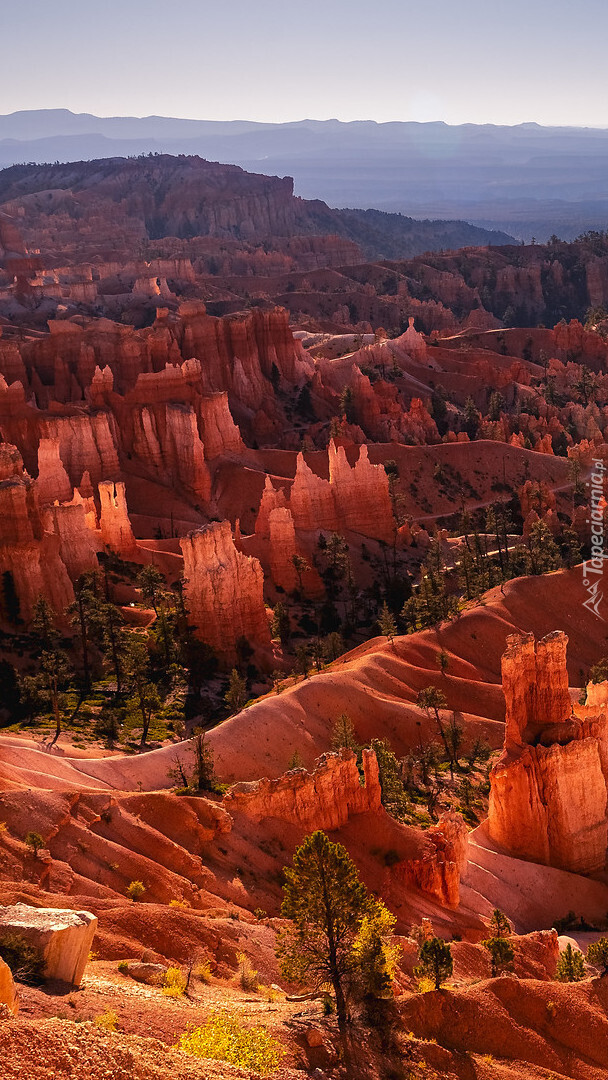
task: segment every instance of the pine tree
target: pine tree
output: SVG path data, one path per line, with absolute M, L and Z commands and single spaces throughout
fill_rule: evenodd
M 496 908 L 493 912 L 489 925 L 493 938 L 504 938 L 509 936 L 512 932 L 512 927 L 507 917 L 500 909 Z
M 451 948 L 442 938 L 434 937 L 423 942 L 419 950 L 419 964 L 414 969 L 414 975 L 419 978 L 431 978 L 434 982 L 435 989 L 439 990 L 441 986 L 453 973 L 453 962 Z
M 449 667 L 450 663 L 450 659 L 448 653 L 441 649 L 436 655 L 436 660 L 437 664 L 441 671 L 442 675 L 445 675 Z
M 272 629 L 272 635 L 274 639 L 279 638 L 281 645 L 285 647 L 288 643 L 290 638 L 290 620 L 287 605 L 282 601 L 278 601 L 273 610 Z
M 194 763 L 193 782 L 197 791 L 213 791 L 215 782 L 215 776 L 214 757 L 212 749 L 207 743 L 204 730 L 195 728 L 192 745 L 194 754 Z
M 235 713 L 242 709 L 247 699 L 247 689 L 245 679 L 241 676 L 236 668 L 233 668 L 230 675 L 228 689 L 224 696 L 224 700 L 228 706 L 231 712 Z
M 397 632 L 397 627 L 395 618 L 384 601 L 378 621 L 381 634 L 386 637 L 391 642 L 392 642 Z
M 608 975 L 608 938 L 602 936 L 599 940 L 589 945 L 587 952 L 587 961 L 594 966 L 600 967 L 602 976 Z
M 430 715 L 433 712 L 448 760 L 453 764 L 453 753 L 450 747 L 448 737 L 440 715 L 439 710 L 447 708 L 447 701 L 443 693 L 433 686 L 428 686 L 419 692 L 417 698 L 417 705 Z
M 284 977 L 301 985 L 317 989 L 330 982 L 335 996 L 337 1017 L 341 1038 L 345 1038 L 347 1019 L 347 1002 L 357 984 L 365 984 L 364 989 L 373 992 L 378 988 L 377 979 L 386 987 L 385 975 L 390 977 L 390 964 L 383 949 L 394 923 L 384 920 L 380 907 L 369 895 L 359 879 L 357 869 L 342 845 L 332 843 L 323 831 L 316 831 L 295 851 L 292 867 L 285 869 L 286 883 L 283 890 L 282 916 L 291 921 L 291 926 L 279 934 L 277 954 Z M 365 933 L 364 921 L 367 916 L 374 924 L 369 934 Z M 378 949 L 378 936 L 382 946 Z
M 135 634 L 128 634 L 122 644 L 122 665 L 125 689 L 129 695 L 127 703 L 127 711 L 141 723 L 140 749 L 145 748 L 152 716 L 160 709 L 161 701 L 157 688 L 151 679 L 150 662 L 147 643 Z
M 513 948 L 505 937 L 499 936 L 482 941 L 481 944 L 486 948 L 490 955 L 491 963 L 491 971 L 492 977 L 495 977 L 503 971 L 512 969 L 514 954 Z
M 573 949 L 572 945 L 568 943 L 565 949 L 560 955 L 558 959 L 555 975 L 555 980 L 565 982 L 574 982 L 582 980 L 585 975 L 585 967 L 583 954 L 577 949 Z
M 331 747 L 335 752 L 345 748 L 353 750 L 356 754 L 360 753 L 361 747 L 357 739 L 355 731 L 350 718 L 345 712 L 338 717 L 333 726 L 331 738 Z

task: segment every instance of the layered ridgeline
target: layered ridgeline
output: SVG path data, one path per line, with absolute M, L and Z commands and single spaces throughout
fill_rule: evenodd
M 335 207 L 371 207 L 410 214 L 418 218 L 461 218 L 486 227 L 502 229 L 528 241 L 534 236 L 545 241 L 554 232 L 569 240 L 588 228 L 604 228 L 608 211 L 605 188 L 608 136 L 605 129 L 550 127 L 527 123 L 512 126 L 405 122 L 310 120 L 279 124 L 188 120 L 166 117 L 100 117 L 58 109 L 19 112 L 0 117 L 0 165 L 147 153 L 196 154 L 212 160 L 229 162 L 249 170 L 295 176 L 297 193 L 307 198 L 322 198 Z M 584 172 L 577 166 L 584 159 Z
M 27 241 L 33 241 L 29 229 L 46 224 L 50 231 L 47 243 L 56 249 L 59 236 L 64 242 L 66 222 L 78 220 L 90 234 L 90 242 L 98 250 L 106 241 L 152 240 L 167 236 L 189 239 L 195 236 L 212 236 L 252 241 L 273 237 L 334 236 L 350 241 L 350 262 L 356 246 L 367 257 L 403 257 L 427 250 L 509 242 L 508 234 L 475 227 L 464 221 L 419 221 L 394 213 L 381 213 L 371 210 L 332 210 L 324 203 L 295 197 L 292 177 L 267 176 L 191 156 L 150 155 L 134 159 L 115 158 L 50 165 L 17 165 L 0 173 L 0 203 L 9 214 L 13 205 L 18 205 Z
M 562 318 L 586 320 L 589 311 L 608 303 L 608 245 L 604 234 L 594 232 L 569 245 L 554 239 L 546 245 L 516 246 L 504 234 L 485 232 L 461 222 L 421 221 L 375 210 L 332 210 L 324 203 L 294 197 L 292 179 L 246 173 L 237 167 L 166 155 L 43 166 L 16 166 L 0 173 L 0 316 L 44 331 L 48 317 L 102 314 L 139 327 L 153 322 L 157 304 L 176 309 L 181 300 L 203 299 L 214 316 L 277 303 L 289 309 L 293 323 L 311 330 L 335 332 L 346 327 L 365 334 L 384 326 L 392 336 L 406 330 L 410 316 L 425 333 L 474 327 L 482 329 L 553 325 Z

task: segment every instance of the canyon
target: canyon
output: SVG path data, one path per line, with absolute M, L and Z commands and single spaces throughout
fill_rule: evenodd
M 70 995 L 93 1071 L 107 1050 L 158 1063 L 189 1079 L 189 1068 L 174 1048 L 194 1009 L 225 1004 L 265 1015 L 287 1050 L 282 1076 L 345 1076 L 335 1049 L 335 1020 L 314 1000 L 304 1005 L 277 965 L 285 868 L 308 835 L 320 829 L 349 853 L 366 888 L 391 914 L 397 958 L 390 1001 L 398 1030 L 412 1031 L 413 1061 L 431 1075 L 470 1080 L 461 1047 L 470 1047 L 476 1077 L 491 1078 L 482 1057 L 502 1051 L 500 1073 L 517 1080 L 546 1068 L 582 1080 L 608 1075 L 603 981 L 593 965 L 578 985 L 553 982 L 563 949 L 602 935 L 607 908 L 608 674 L 601 591 L 586 599 L 593 533 L 608 518 L 601 490 L 608 457 L 608 398 L 605 236 L 547 245 L 480 247 L 415 254 L 397 246 L 408 227 L 393 225 L 391 252 L 366 232 L 365 216 L 294 198 L 292 182 L 196 159 L 155 157 L 15 168 L 0 174 L 0 914 L 35 927 L 77 914 L 95 941 L 62 950 L 74 989 Z M 43 990 L 17 982 L 20 1013 L 0 1023 L 0 1037 L 53 1048 L 62 1023 L 52 980 Z M 448 988 L 419 993 L 418 950 L 434 933 L 450 943 L 455 972 Z M 509 919 L 514 971 L 497 976 L 485 945 L 495 908 Z M 160 986 L 136 983 L 139 965 L 190 971 L 189 993 L 170 1002 Z M 580 1014 L 598 1027 L 597 1051 L 549 1023 L 555 1000 L 562 1015 Z M 364 1035 L 375 1048 L 360 1076 L 385 1076 L 372 1023 Z M 260 971 L 266 990 L 246 991 L 245 961 Z M 121 1018 L 106 1045 L 99 1007 Z M 0 998 L 13 1010 L 14 991 L 0 964 Z M 153 1048 L 142 1046 L 147 1023 L 159 1036 Z

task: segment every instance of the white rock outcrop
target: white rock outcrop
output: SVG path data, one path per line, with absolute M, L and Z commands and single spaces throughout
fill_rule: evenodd
M 80 985 L 97 926 L 97 918 L 89 912 L 57 909 L 36 908 L 20 904 L 0 908 L 0 938 L 7 933 L 18 935 L 38 950 L 44 961 L 44 975 L 47 980 L 55 979 L 76 986 Z

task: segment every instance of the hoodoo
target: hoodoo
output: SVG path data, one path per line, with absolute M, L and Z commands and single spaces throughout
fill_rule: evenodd
M 591 874 L 605 869 L 607 862 L 608 824 L 606 813 L 608 801 L 608 684 L 595 688 L 589 706 L 572 706 L 569 693 L 566 663 L 567 636 L 557 631 L 536 643 L 532 634 L 510 639 L 502 662 L 503 682 L 506 704 L 506 727 L 504 752 L 491 773 L 488 827 L 491 838 L 513 855 L 579 873 Z
M 240 638 L 245 638 L 254 647 L 263 649 L 270 645 L 270 634 L 263 594 L 263 572 L 259 561 L 238 551 L 235 546 L 230 523 L 225 521 L 211 524 L 191 533 L 180 541 L 184 562 L 185 600 L 197 635 L 214 649 L 220 657 L 231 663 L 236 657 L 236 645 Z

